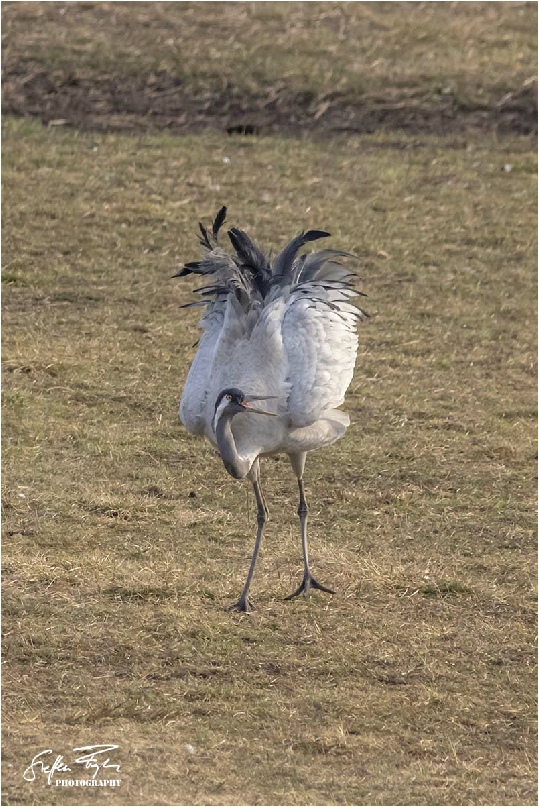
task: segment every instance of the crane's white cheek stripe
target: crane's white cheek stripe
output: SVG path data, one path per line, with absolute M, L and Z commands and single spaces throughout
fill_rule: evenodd
M 216 410 L 212 423 L 213 430 L 216 431 L 217 424 L 224 410 L 229 402 L 226 398 L 223 398 Z

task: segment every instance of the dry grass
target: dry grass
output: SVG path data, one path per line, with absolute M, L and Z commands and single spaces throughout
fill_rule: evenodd
M 254 91 L 268 84 L 283 84 L 311 92 L 363 94 L 388 91 L 450 92 L 479 103 L 513 90 L 535 74 L 536 4 L 527 2 L 449 3 L 361 3 L 323 2 L 205 3 L 203 9 L 196 3 L 35 3 L 9 3 L 4 3 L 4 62 L 46 63 L 54 70 L 75 77 L 108 72 L 140 75 L 152 70 L 171 72 L 198 89 L 226 85 Z
M 91 135 L 10 119 L 4 121 L 3 295 L 4 317 L 4 804 L 249 804 L 535 804 L 534 570 L 536 154 L 527 138 L 456 139 L 379 135 L 320 143 L 264 138 Z M 284 458 L 265 462 L 262 476 L 272 519 L 251 591 L 258 610 L 246 618 L 226 611 L 244 581 L 255 532 L 255 506 L 246 487 L 230 480 L 210 448 L 186 434 L 176 419 L 177 400 L 194 350 L 196 313 L 177 308 L 189 298 L 189 284 L 168 280 L 180 262 L 196 256 L 195 220 L 210 217 L 225 202 L 232 222 L 249 230 L 262 244 L 277 248 L 302 227 L 321 227 L 333 232 L 332 244 L 359 254 L 371 319 L 363 328 L 356 375 L 345 407 L 354 421 L 344 440 L 307 461 L 313 571 L 338 594 L 283 603 L 300 579 L 301 557 L 295 483 Z M 95 794 L 22 781 L 22 772 L 35 753 L 47 747 L 64 754 L 77 744 L 118 742 L 123 786 Z
M 533 307 L 533 157 L 520 140 L 451 150 L 436 142 L 396 152 L 375 139 L 323 146 L 268 140 L 83 137 L 26 123 L 6 123 L 4 173 L 4 295 L 5 661 L 6 803 L 76 803 L 82 795 L 21 786 L 21 767 L 37 749 L 109 740 L 122 744 L 124 786 L 103 803 L 533 803 L 531 755 L 533 589 Z M 347 405 L 355 425 L 335 449 L 311 457 L 308 469 L 314 563 L 320 578 L 339 589 L 336 598 L 282 603 L 301 573 L 294 483 L 284 461 L 267 462 L 264 472 L 272 520 L 253 591 L 258 609 L 251 618 L 239 619 L 223 610 L 241 588 L 254 534 L 254 508 L 208 448 L 186 435 L 176 421 L 175 407 L 190 358 L 196 314 L 177 311 L 188 290 L 168 279 L 181 258 L 194 256 L 193 212 L 209 215 L 221 201 L 231 202 L 231 217 L 274 246 L 306 224 L 328 227 L 337 244 L 362 256 L 373 318 L 364 329 L 356 377 Z
M 51 3 L 3 3 L 3 109 L 21 115 L 39 115 L 46 121 L 68 120 L 85 129 L 158 127 L 184 132 L 247 122 L 267 130 L 306 131 L 334 130 L 379 131 L 381 127 L 446 133 L 448 128 L 494 126 L 530 133 L 536 126 L 537 5 L 533 3 L 507 2 L 457 3 L 223 2 Z

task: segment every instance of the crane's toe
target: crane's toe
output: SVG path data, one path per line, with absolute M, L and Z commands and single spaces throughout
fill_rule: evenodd
M 331 594 L 335 594 L 335 591 L 321 584 L 309 573 L 305 575 L 301 584 L 295 592 L 285 598 L 286 600 L 290 600 L 301 594 L 308 596 L 310 589 L 316 589 Z
M 246 597 L 240 596 L 237 602 L 230 606 L 229 610 L 247 613 L 251 612 L 254 608 L 251 602 Z

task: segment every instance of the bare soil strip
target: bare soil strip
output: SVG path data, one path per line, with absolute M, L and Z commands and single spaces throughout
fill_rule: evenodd
M 4 73 L 2 110 L 4 114 L 38 118 L 46 125 L 66 125 L 90 132 L 166 130 L 176 135 L 223 129 L 229 133 L 331 136 L 341 132 L 370 133 L 382 130 L 401 130 L 409 133 L 454 134 L 469 131 L 496 131 L 500 134 L 537 134 L 537 99 L 535 83 L 530 83 L 483 105 L 467 104 L 452 94 L 422 94 L 407 90 L 390 89 L 384 97 L 366 97 L 358 101 L 338 92 L 321 97 L 309 91 L 295 92 L 282 83 L 264 88 L 255 93 L 240 90 L 229 83 L 217 90 L 206 89 L 198 94 L 173 74 L 163 71 L 134 76 L 111 74 L 85 78 L 48 70 L 43 64 L 16 63 L 6 68 Z

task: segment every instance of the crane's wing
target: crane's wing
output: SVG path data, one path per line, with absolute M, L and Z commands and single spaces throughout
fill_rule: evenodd
M 207 431 L 213 415 L 213 400 L 208 405 L 208 396 L 212 397 L 215 386 L 220 384 L 222 375 L 229 379 L 223 386 L 232 386 L 232 374 L 247 367 L 246 357 L 241 355 L 242 348 L 258 320 L 271 276 L 269 263 L 259 248 L 243 231 L 234 228 L 227 232 L 236 254 L 230 256 L 218 245 L 218 235 L 226 217 L 226 206 L 217 213 L 211 232 L 200 223 L 200 242 L 204 252 L 201 260 L 187 263 L 174 277 L 183 277 L 191 274 L 204 277 L 205 285 L 195 290 L 205 299 L 201 302 L 188 305 L 207 305 L 207 309 L 199 325 L 203 331 L 198 351 L 188 374 L 180 404 L 180 418 L 188 430 L 200 436 Z
M 290 386 L 287 410 L 291 425 L 300 427 L 312 424 L 343 403 L 345 394 L 353 376 L 358 344 L 356 323 L 365 313 L 349 301 L 358 294 L 352 287 L 352 274 L 336 259 L 346 253 L 325 250 L 297 258 L 289 273 L 292 283 L 282 326 L 283 342 L 288 361 L 288 382 Z
M 206 311 L 199 324 L 203 332 L 198 349 L 188 374 L 180 402 L 180 419 L 189 431 L 198 435 L 204 435 L 206 427 L 207 399 L 215 371 L 216 358 L 221 342 L 226 341 L 227 301 L 229 296 L 248 309 L 255 298 L 259 301 L 260 295 L 251 282 L 252 271 L 244 266 L 244 262 L 264 260 L 260 252 L 241 231 L 232 231 L 238 252 L 234 260 L 218 246 L 218 234 L 226 218 L 226 207 L 222 207 L 215 218 L 211 231 L 199 223 L 200 241 L 204 254 L 201 260 L 187 263 L 174 277 L 183 277 L 191 274 L 204 277 L 206 284 L 196 290 L 204 298 L 201 302 L 191 303 L 184 307 L 207 305 Z
M 182 394 L 179 408 L 180 418 L 187 430 L 196 435 L 204 435 L 206 402 L 211 376 L 211 369 L 217 344 L 223 327 L 225 306 L 222 302 L 212 304 L 203 317 L 200 323 L 203 333 L 200 339 L 198 350 L 189 371 Z
M 338 260 L 342 257 L 354 257 L 341 251 L 323 250 L 298 256 L 299 250 L 308 243 L 327 237 L 328 233 L 318 230 L 303 232 L 287 244 L 271 265 L 258 246 L 241 230 L 231 229 L 228 234 L 235 252 L 231 257 L 218 246 L 218 232 L 225 220 L 226 208 L 221 208 L 210 232 L 200 224 L 201 243 L 206 253 L 202 260 L 186 264 L 177 276 L 192 274 L 205 276 L 206 284 L 197 290 L 209 306 L 200 324 L 204 332 L 183 392 L 180 413 L 183 424 L 196 435 L 211 432 L 212 402 L 223 386 L 237 386 L 251 393 L 279 395 L 279 413 L 287 413 L 290 425 L 300 428 L 312 424 L 341 404 L 352 377 L 357 349 L 356 320 L 364 315 L 363 311 L 349 302 L 357 294 L 352 285 L 353 274 Z M 342 412 L 333 414 L 343 426 L 347 416 Z

